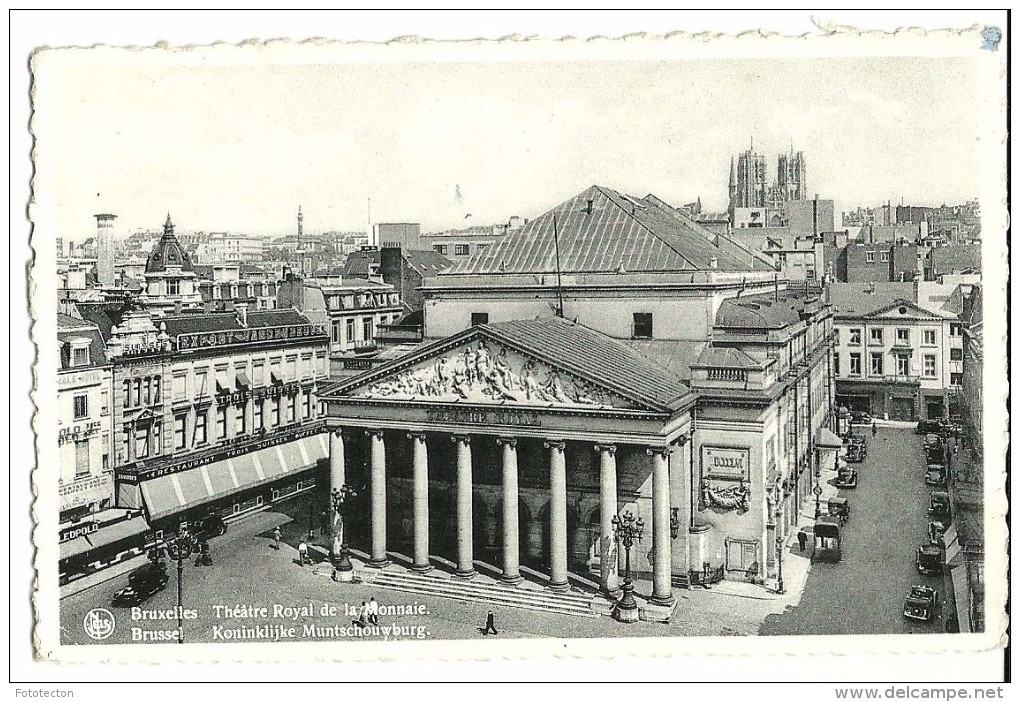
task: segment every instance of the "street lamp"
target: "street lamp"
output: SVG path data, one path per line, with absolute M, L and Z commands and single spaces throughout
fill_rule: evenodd
M 821 514 L 820 501 L 820 497 L 822 493 L 822 489 L 820 484 L 816 484 L 813 489 L 813 493 L 815 496 L 816 505 L 815 503 L 815 519 L 816 521 L 820 518 Z
M 639 617 L 638 606 L 633 594 L 634 588 L 631 576 L 631 566 L 630 553 L 635 541 L 640 542 L 644 531 L 644 521 L 640 518 L 635 518 L 632 512 L 628 510 L 619 515 L 614 516 L 612 520 L 613 532 L 625 551 L 625 573 L 622 596 L 614 611 L 614 618 L 621 622 L 630 623 L 638 621 Z
M 331 491 L 330 496 L 331 505 L 334 513 L 334 529 L 333 542 L 331 550 L 331 559 L 340 581 L 349 582 L 353 579 L 353 566 L 349 557 L 349 546 L 346 536 L 346 528 L 345 511 L 351 500 L 357 497 L 358 493 L 354 487 L 344 484 L 338 488 L 334 487 Z
M 783 556 L 784 546 L 783 537 L 779 525 L 777 516 L 776 541 L 777 557 L 777 587 L 776 592 L 781 595 L 785 594 L 785 590 L 783 576 Z
M 194 551 L 197 541 L 196 537 L 189 533 L 185 524 L 181 523 L 175 538 L 165 544 L 169 557 L 177 561 L 177 611 L 178 633 L 178 643 L 184 643 L 182 589 L 184 561 L 189 558 Z

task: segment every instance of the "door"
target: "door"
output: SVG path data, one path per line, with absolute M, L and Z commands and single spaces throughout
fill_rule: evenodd
M 909 422 L 915 420 L 914 413 L 914 402 L 913 398 L 905 397 L 891 397 L 890 420 Z
M 728 571 L 733 571 L 757 574 L 759 570 L 758 542 L 734 539 L 726 539 L 726 567 Z

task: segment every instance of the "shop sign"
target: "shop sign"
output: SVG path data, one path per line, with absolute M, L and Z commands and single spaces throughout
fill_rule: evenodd
M 247 390 L 221 394 L 216 396 L 216 404 L 221 405 L 238 404 L 246 402 L 250 399 L 257 399 L 267 397 L 274 397 L 284 395 L 292 395 L 297 393 L 301 385 L 297 382 L 290 382 L 283 384 L 273 385 Z
M 61 530 L 59 534 L 59 541 L 62 543 L 97 532 L 99 528 L 98 522 L 88 522 L 88 523 L 76 525 L 67 529 Z
M 100 430 L 101 426 L 101 421 L 92 421 L 92 422 L 76 424 L 70 427 L 61 428 L 58 433 L 58 444 L 61 444 L 72 441 L 76 441 L 88 438 Z
M 748 475 L 749 455 L 751 451 L 747 448 L 738 448 L 702 446 L 702 472 L 706 477 L 721 478 L 727 478 L 736 480 L 747 479 Z
M 94 475 L 86 478 L 60 485 L 58 491 L 62 511 L 112 496 L 111 476 L 107 475 Z
M 431 408 L 426 409 L 426 417 L 428 422 L 497 425 L 522 426 L 542 426 L 541 417 L 535 412 L 519 412 L 502 409 L 495 410 L 479 409 Z
M 74 387 L 97 383 L 101 381 L 101 372 L 96 370 L 84 371 L 69 373 L 63 372 L 58 375 L 58 388 Z
M 176 340 L 178 348 L 182 350 L 256 343 L 277 340 L 284 340 L 305 338 L 326 335 L 323 325 L 303 324 L 301 325 L 292 325 L 235 330 L 211 333 L 193 333 L 179 335 Z
M 181 472 L 220 461 L 305 438 L 323 432 L 325 427 L 321 424 L 310 428 L 302 429 L 294 432 L 277 434 L 258 441 L 248 442 L 235 446 L 228 446 L 220 447 L 214 452 L 170 464 L 148 467 L 141 463 L 137 463 L 132 466 L 125 466 L 122 470 L 126 472 L 136 472 L 141 479 L 147 480 Z

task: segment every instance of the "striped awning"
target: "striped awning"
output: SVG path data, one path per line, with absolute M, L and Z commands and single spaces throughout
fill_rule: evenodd
M 144 517 L 137 516 L 132 518 L 101 525 L 97 531 L 60 544 L 60 561 L 69 558 L 141 535 L 151 527 Z
M 204 504 L 259 485 L 270 483 L 312 467 L 320 460 L 328 456 L 327 436 L 323 433 L 189 470 L 146 481 L 141 484 L 141 490 L 150 519 L 156 520 L 182 510 Z

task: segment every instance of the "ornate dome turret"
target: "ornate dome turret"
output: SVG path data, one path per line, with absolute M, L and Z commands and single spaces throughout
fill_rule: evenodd
M 179 242 L 174 234 L 174 226 L 168 213 L 163 234 L 154 246 L 148 257 L 145 270 L 146 273 L 156 273 L 165 272 L 168 266 L 173 267 L 178 267 L 183 271 L 193 272 L 193 264 L 189 254 Z

